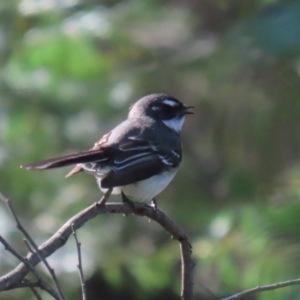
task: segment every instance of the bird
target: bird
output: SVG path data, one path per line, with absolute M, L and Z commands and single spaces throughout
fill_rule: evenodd
M 100 189 L 105 193 L 109 190 L 113 194 L 121 194 L 123 202 L 131 203 L 133 198 L 136 201 L 151 201 L 156 208 L 155 197 L 163 191 L 173 179 L 178 169 L 182 159 L 181 138 L 180 139 L 181 130 L 185 120 L 185 116 L 192 113 L 193 106 L 187 106 L 174 97 L 164 93 L 157 93 L 144 96 L 133 104 L 129 109 L 128 118 L 98 140 L 91 149 L 81 152 L 73 153 L 20 166 L 28 170 L 43 170 L 74 165 L 76 166 L 65 176 L 67 177 L 84 171 L 94 176 Z

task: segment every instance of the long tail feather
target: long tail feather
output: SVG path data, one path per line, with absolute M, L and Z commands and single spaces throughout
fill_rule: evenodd
M 108 159 L 105 154 L 102 150 L 89 150 L 87 151 L 70 154 L 63 156 L 48 159 L 21 166 L 21 168 L 24 168 L 28 170 L 42 170 L 54 168 L 63 167 L 75 164 L 85 163 L 92 162 L 97 162 L 104 161 Z

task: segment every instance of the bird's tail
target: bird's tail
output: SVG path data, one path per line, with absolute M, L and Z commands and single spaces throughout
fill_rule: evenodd
M 39 161 L 21 166 L 21 168 L 24 168 L 28 170 L 42 170 L 63 167 L 71 165 L 92 162 L 99 162 L 107 160 L 108 158 L 102 150 L 87 150 L 87 151 L 76 153 L 74 153 L 58 157 Z

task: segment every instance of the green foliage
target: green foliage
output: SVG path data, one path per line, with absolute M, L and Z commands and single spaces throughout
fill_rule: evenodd
M 0 91 L 0 190 L 11 198 L 18 214 L 37 242 L 45 241 L 71 216 L 99 198 L 101 194 L 92 177 L 83 174 L 63 180 L 68 170 L 56 170 L 40 173 L 20 170 L 19 165 L 39 159 L 90 148 L 94 142 L 126 116 L 127 107 L 137 98 L 151 92 L 167 92 L 196 107 L 196 113 L 188 118 L 182 134 L 184 158 L 180 171 L 170 186 L 159 197 L 157 205 L 186 229 L 193 243 L 196 266 L 195 287 L 197 295 L 205 294 L 207 287 L 219 296 L 255 286 L 299 277 L 299 213 L 300 101 L 299 66 L 300 6 L 298 1 L 274 1 L 268 0 L 250 1 L 188 1 L 183 4 L 175 1 L 106 1 L 100 6 L 98 2 L 89 0 L 67 5 L 68 1 L 56 2 L 48 6 L 42 1 L 1 1 L 0 8 Z M 150 295 L 165 289 L 179 292 L 179 246 L 156 225 L 145 220 L 118 216 L 101 216 L 80 229 L 79 237 L 83 245 L 83 262 L 87 280 L 100 273 L 113 290 L 128 289 L 140 299 L 150 299 Z M 51 260 L 69 294 L 74 295 L 79 288 L 74 243 L 70 243 Z M 299 299 L 299 287 L 259 295 L 256 299 Z M 27 252 L 11 223 L 1 222 L 1 232 L 23 253 Z M 0 250 L 1 274 L 15 267 L 16 262 L 9 259 L 10 255 Z M 5 208 L 0 206 L 0 215 L 7 215 Z M 18 292 L 13 298 L 24 299 L 23 294 Z

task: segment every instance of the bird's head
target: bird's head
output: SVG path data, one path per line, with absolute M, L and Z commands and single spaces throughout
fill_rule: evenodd
M 161 121 L 168 127 L 174 130 L 179 133 L 182 127 L 185 120 L 185 115 L 194 113 L 190 110 L 194 107 L 190 106 L 186 106 L 181 102 L 177 99 L 173 97 L 166 94 L 160 93 L 162 94 L 154 94 L 148 95 L 142 98 L 135 103 L 131 106 L 129 114 L 129 118 L 134 118 L 146 116 L 151 118 L 157 121 Z

